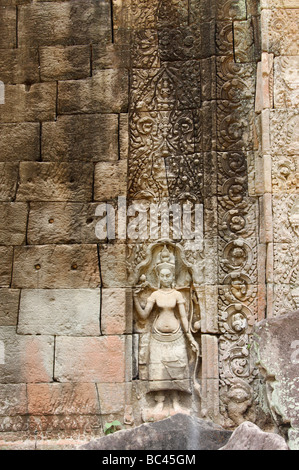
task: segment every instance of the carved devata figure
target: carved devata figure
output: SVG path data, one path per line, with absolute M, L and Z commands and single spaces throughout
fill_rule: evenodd
M 199 391 L 199 386 L 195 377 L 199 355 L 199 345 L 192 333 L 198 331 L 200 327 L 199 319 L 191 326 L 194 319 L 192 286 L 187 284 L 181 287 L 176 287 L 175 279 L 176 267 L 175 256 L 169 250 L 165 244 L 154 249 L 148 266 L 143 271 L 147 268 L 149 276 L 141 274 L 140 279 L 141 283 L 134 289 L 134 301 L 137 318 L 137 323 L 141 328 L 141 340 L 139 354 L 139 378 L 148 381 L 148 391 L 154 398 L 154 405 L 143 410 L 143 421 L 160 419 L 177 412 L 189 412 L 179 403 L 182 395 L 192 393 L 190 366 L 190 356 L 192 356 L 195 363 L 193 370 L 194 380 L 193 387 Z M 157 288 L 150 283 L 155 273 Z M 146 304 L 142 307 L 142 300 Z

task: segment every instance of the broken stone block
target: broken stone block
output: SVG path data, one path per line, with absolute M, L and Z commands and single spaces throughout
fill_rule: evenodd
M 121 430 L 109 436 L 94 440 L 78 448 L 78 450 L 148 450 L 217 450 L 226 443 L 231 435 L 231 432 L 225 430 L 220 426 L 211 422 L 183 414 L 177 414 L 172 417 L 153 423 L 147 423 L 130 430 Z
M 17 330 L 18 334 L 66 335 L 79 336 L 95 336 L 100 334 L 99 324 L 100 308 L 100 289 L 22 289 L 20 301 L 19 317 Z
M 298 370 L 299 358 L 299 310 L 273 318 L 264 320 L 256 324 L 254 332 L 254 341 L 257 357 L 257 364 L 263 376 L 265 381 L 269 408 L 273 419 L 279 431 L 286 439 L 291 450 L 299 450 L 299 435 L 298 396 L 299 384 Z
M 265 432 L 261 430 L 258 426 L 253 423 L 249 422 L 244 422 L 235 430 L 226 445 L 218 450 L 254 450 L 258 451 L 275 450 L 289 450 L 288 446 L 285 441 L 280 435 L 273 433 Z

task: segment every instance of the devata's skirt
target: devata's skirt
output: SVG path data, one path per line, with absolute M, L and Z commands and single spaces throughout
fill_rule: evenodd
M 189 368 L 187 351 L 185 339 L 183 331 L 179 328 L 176 332 L 167 334 L 159 332 L 155 329 L 151 334 L 149 344 L 149 358 L 148 369 L 149 391 L 176 390 L 191 393 Z

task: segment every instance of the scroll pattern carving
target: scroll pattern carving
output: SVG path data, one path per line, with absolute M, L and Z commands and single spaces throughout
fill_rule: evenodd
M 256 200 L 248 194 L 248 160 L 252 162 L 255 76 L 255 62 L 248 62 L 253 54 L 242 55 L 242 41 L 238 42 L 240 63 L 235 62 L 233 21 L 248 21 L 245 0 L 223 0 L 219 2 L 176 1 L 134 2 L 130 24 L 132 28 L 132 60 L 130 102 L 130 135 L 128 196 L 132 200 L 158 204 L 190 201 L 204 204 L 204 241 L 195 248 L 187 239 L 179 241 L 184 262 L 175 282 L 180 289 L 192 287 L 199 311 L 198 318 L 206 314 L 204 306 L 212 306 L 213 320 L 205 323 L 205 334 L 220 334 L 219 355 L 219 376 L 213 378 L 220 386 L 218 400 L 224 426 L 233 427 L 254 414 L 254 382 L 256 371 L 253 366 L 250 349 L 252 326 L 257 319 L 258 303 L 258 283 L 257 264 L 258 260 L 257 207 Z M 132 286 L 146 286 L 151 270 L 147 263 L 150 249 L 154 260 L 156 253 L 152 240 L 128 244 L 127 266 Z M 167 239 L 164 244 L 177 255 L 178 243 Z M 200 344 L 201 333 L 195 333 L 196 341 Z M 144 291 L 143 304 L 151 293 Z M 189 267 L 189 274 L 183 269 L 184 265 Z M 164 409 L 161 403 L 155 411 Z M 139 266 L 148 266 L 143 272 Z M 201 409 L 204 416 L 210 415 Z

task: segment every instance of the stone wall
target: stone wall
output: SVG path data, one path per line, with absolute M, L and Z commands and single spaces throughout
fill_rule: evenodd
M 131 292 L 139 292 L 144 278 L 156 285 L 153 267 L 160 249 L 166 244 L 176 259 L 176 283 L 201 328 L 192 333 L 200 351 L 196 368 L 189 345 L 192 394 L 179 402 L 193 415 L 214 420 L 232 430 L 246 419 L 263 426 L 265 417 L 259 395 L 260 380 L 251 349 L 253 323 L 294 308 L 296 303 L 298 243 L 298 180 L 295 106 L 298 100 L 293 73 L 296 67 L 297 8 L 293 1 L 220 0 L 81 0 L 0 0 L 0 80 L 4 83 L 5 103 L 0 105 L 0 208 L 2 221 L 0 235 L 0 439 L 9 440 L 31 437 L 86 437 L 102 433 L 104 424 L 118 418 L 126 427 L 142 423 L 145 409 L 154 405 L 142 368 L 148 365 L 142 355 L 146 327 L 140 327 Z M 123 212 L 118 204 L 142 203 L 145 214 L 152 203 L 158 205 L 158 219 L 163 205 L 189 202 L 201 208 L 201 238 L 194 247 L 183 237 L 121 235 Z M 98 229 L 105 210 L 115 210 L 117 237 L 100 239 Z M 202 390 L 199 398 L 195 391 L 196 381 Z
M 0 106 L 1 227 L 0 234 L 1 243 L 0 338 L 4 349 L 0 369 L 0 434 L 2 439 L 24 438 L 29 435 L 70 436 L 99 433 L 105 416 L 111 413 L 123 415 L 126 391 L 125 382 L 130 375 L 126 357 L 129 341 L 126 335 L 128 328 L 125 312 L 127 297 L 125 286 L 122 281 L 125 269 L 122 247 L 118 247 L 118 254 L 106 244 L 99 246 L 95 231 L 95 209 L 101 200 L 109 198 L 107 187 L 114 198 L 114 191 L 108 178 L 115 179 L 116 187 L 126 193 L 125 177 L 120 183 L 116 175 L 125 171 L 128 99 L 128 70 L 113 43 L 111 2 L 105 0 L 34 2 L 23 0 L 9 1 L 1 0 L 0 78 L 5 86 L 5 103 Z

